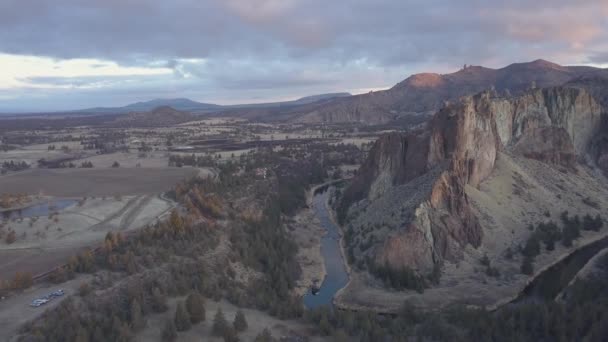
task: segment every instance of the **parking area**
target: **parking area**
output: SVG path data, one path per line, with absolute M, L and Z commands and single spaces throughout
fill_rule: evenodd
M 30 304 L 31 307 L 39 307 L 44 305 L 56 298 L 61 297 L 65 295 L 65 293 L 63 289 L 59 289 L 59 290 L 54 291 L 41 297 L 34 299 Z

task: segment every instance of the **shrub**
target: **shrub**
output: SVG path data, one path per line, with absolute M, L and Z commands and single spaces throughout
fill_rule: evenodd
M 224 335 L 226 331 L 229 327 L 225 317 L 220 307 L 216 312 L 213 323 L 212 328 L 212 332 L 213 336 L 217 336 L 220 337 Z
M 179 331 L 186 331 L 190 329 L 191 327 L 191 321 L 189 316 L 188 313 L 184 307 L 184 306 L 183 302 L 179 302 L 177 305 L 175 314 L 174 319 L 175 326 L 178 332 Z
M 188 296 L 186 300 L 186 308 L 189 314 L 191 322 L 194 324 L 204 321 L 206 317 L 204 304 L 204 300 L 201 295 L 197 293 L 193 293 Z
M 520 266 L 521 273 L 522 273 L 526 275 L 532 275 L 534 271 L 533 266 L 533 261 L 531 257 L 527 257 L 527 256 L 523 258 L 521 268 Z
M 244 313 L 240 310 L 238 310 L 235 316 L 235 318 L 233 324 L 234 329 L 238 332 L 240 332 L 245 331 L 248 327 L 248 326 Z
M 161 334 L 162 341 L 166 342 L 170 342 L 175 341 L 177 337 L 177 333 L 175 325 L 173 320 L 169 319 L 166 322 Z

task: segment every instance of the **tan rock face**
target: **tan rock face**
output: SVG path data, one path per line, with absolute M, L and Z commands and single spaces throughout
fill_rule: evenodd
M 435 263 L 459 259 L 466 244 L 478 248 L 483 238 L 483 230 L 471 209 L 465 190 L 466 186 L 478 187 L 493 171 L 498 153 L 503 149 L 550 164 L 573 167 L 578 159 L 591 153 L 599 166 L 608 171 L 608 138 L 598 138 L 602 125 L 602 107 L 584 90 L 576 88 L 533 89 L 517 98 L 497 98 L 489 92 L 463 98 L 457 103 L 449 105 L 438 112 L 424 131 L 406 135 L 394 133 L 380 138 L 371 151 L 357 178 L 345 193 L 358 193 L 360 198 L 366 197 L 371 201 L 381 196 L 389 187 L 406 183 L 438 165 L 447 165 L 447 169 L 436 179 L 429 197 L 422 201 L 410 223 L 398 229 L 377 249 L 376 261 L 397 268 L 407 266 L 424 273 L 430 271 Z

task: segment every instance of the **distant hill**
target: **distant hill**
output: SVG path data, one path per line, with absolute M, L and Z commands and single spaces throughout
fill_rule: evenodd
M 222 105 L 198 102 L 185 98 L 163 99 L 155 99 L 148 101 L 138 102 L 121 107 L 100 107 L 90 108 L 73 111 L 71 113 L 91 113 L 100 114 L 111 113 L 120 114 L 134 112 L 150 111 L 156 108 L 164 106 L 171 107 L 176 110 L 197 113 L 210 113 L 235 109 L 258 108 L 271 108 L 302 105 L 339 97 L 346 97 L 352 95 L 348 93 L 329 93 L 304 97 L 291 101 L 275 102 L 252 104 Z
M 191 114 L 187 112 L 180 111 L 168 106 L 160 106 L 150 111 L 136 112 L 132 112 L 118 118 L 110 124 L 114 125 L 130 127 L 158 127 L 174 125 L 194 120 L 195 117 Z
M 216 104 L 202 103 L 185 98 L 176 98 L 174 99 L 158 99 L 130 104 L 122 107 L 100 107 L 84 109 L 75 111 L 75 112 L 98 113 L 126 113 L 133 112 L 150 111 L 163 106 L 171 107 L 176 110 L 197 112 L 204 111 L 212 111 L 220 109 L 222 107 Z
M 432 113 L 439 109 L 446 101 L 453 101 L 465 95 L 471 95 L 492 88 L 503 94 L 517 95 L 532 87 L 545 87 L 561 85 L 578 78 L 586 78 L 597 74 L 606 73 L 605 69 L 582 66 L 563 66 L 540 59 L 526 63 L 516 63 L 500 69 L 493 69 L 480 66 L 468 66 L 454 73 L 448 74 L 424 73 L 413 75 L 389 89 L 330 101 L 321 106 L 305 106 L 292 113 L 292 120 L 298 122 L 344 122 L 385 123 L 411 113 Z

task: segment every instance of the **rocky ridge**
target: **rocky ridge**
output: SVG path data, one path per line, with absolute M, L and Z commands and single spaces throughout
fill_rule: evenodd
M 357 177 L 345 192 L 339 212 L 346 213 L 349 206 L 362 200 L 366 203 L 372 203 L 398 187 L 433 171 L 436 175 L 428 183 L 432 189 L 417 200 L 417 205 L 411 206 L 405 220 L 382 238 L 366 254 L 379 264 L 385 264 L 396 269 L 408 267 L 425 274 L 445 261 L 458 261 L 467 246 L 478 247 L 482 243 L 484 231 L 470 203 L 467 188 L 478 188 L 492 173 L 500 153 L 506 152 L 526 158 L 538 160 L 552 167 L 563 168 L 564 172 L 575 172 L 576 165 L 583 163 L 608 171 L 608 143 L 602 132 L 606 126 L 605 113 L 602 107 L 589 92 L 580 87 L 555 87 L 530 90 L 516 97 L 499 97 L 493 90 L 466 97 L 441 109 L 423 130 L 406 134 L 393 133 L 380 138 L 372 149 L 368 159 L 361 168 Z
M 485 90 L 493 89 L 502 94 L 509 96 L 518 96 L 535 87 L 543 88 L 563 85 L 569 82 L 584 84 L 598 78 L 606 79 L 607 70 L 583 66 L 563 66 L 540 59 L 526 63 L 516 63 L 499 69 L 495 69 L 478 66 L 467 66 L 456 72 L 448 74 L 424 73 L 413 75 L 389 89 L 345 98 L 335 99 L 320 106 L 298 108 L 290 114 L 293 121 L 308 123 L 324 122 L 328 123 L 353 122 L 372 124 L 382 124 L 413 113 L 425 113 L 432 114 L 441 108 L 446 101 L 457 101 L 460 97 L 472 95 Z

